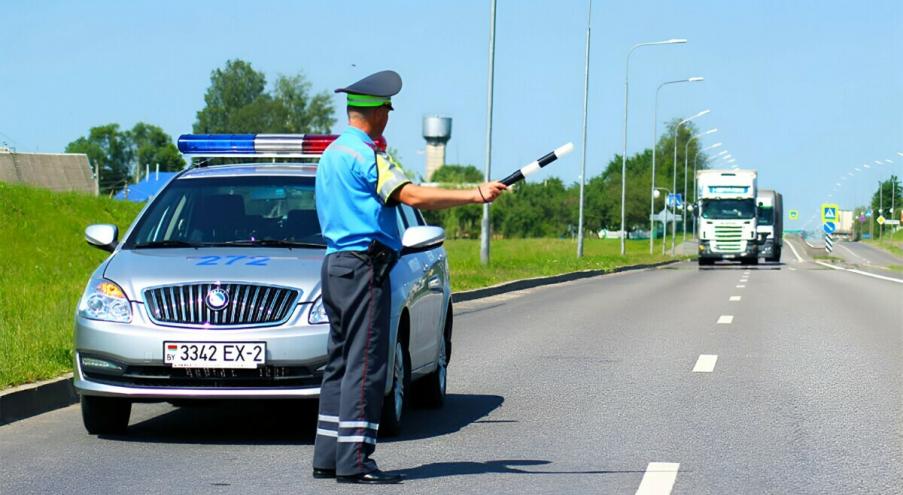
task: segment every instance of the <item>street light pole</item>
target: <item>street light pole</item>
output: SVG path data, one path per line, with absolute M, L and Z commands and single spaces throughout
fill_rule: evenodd
M 659 92 L 663 86 L 674 84 L 690 82 L 700 82 L 705 79 L 702 77 L 691 77 L 686 79 L 669 81 L 664 82 L 659 85 L 656 90 L 654 103 L 653 124 L 652 169 L 651 180 L 650 203 L 650 241 L 649 245 L 650 251 L 650 255 L 653 254 L 654 246 L 654 216 L 655 212 L 654 207 L 655 200 L 654 193 L 655 189 L 656 171 L 657 130 L 657 109 Z
M 668 203 L 666 198 L 663 209 L 665 213 L 664 217 L 662 220 L 663 227 L 662 246 L 662 255 L 664 256 L 666 253 L 667 236 L 665 234 L 667 227 L 667 223 Z M 671 194 L 671 190 L 661 187 L 657 187 L 653 192 L 653 197 L 656 198 L 661 195 L 659 191 L 667 191 L 669 195 L 665 197 L 668 198 Z
M 662 41 L 641 43 L 635 45 L 629 50 L 626 58 L 625 71 L 624 134 L 623 152 L 622 159 L 621 182 L 620 248 L 620 253 L 623 257 L 626 253 L 625 245 L 626 229 L 625 221 L 626 219 L 626 167 L 627 155 L 628 133 L 628 112 L 629 90 L 629 68 L 630 58 L 633 52 L 638 48 L 643 46 L 647 46 L 671 44 L 685 44 L 689 40 L 683 39 L 671 39 Z
M 496 0 L 491 0 L 489 54 L 488 85 L 487 116 L 486 155 L 486 161 L 484 179 L 487 182 L 491 180 L 491 159 L 492 137 L 493 101 L 494 79 L 495 37 L 496 13 Z M 490 260 L 490 212 L 488 203 L 484 203 L 483 207 L 481 225 L 481 243 L 480 258 L 482 266 L 488 265 Z
M 584 214 L 586 159 L 587 137 L 588 99 L 589 75 L 590 53 L 592 0 L 589 0 L 587 19 L 585 58 L 584 94 L 583 115 L 583 134 L 582 138 L 583 144 L 581 164 L 579 199 L 579 208 L 577 250 L 577 257 L 582 258 L 584 250 Z
M 711 110 L 707 109 L 696 114 L 681 121 L 675 126 L 674 147 L 674 151 L 672 181 L 672 190 L 676 191 L 677 157 L 677 149 L 679 138 L 679 131 L 681 126 L 701 116 L 708 114 Z M 676 215 L 672 217 L 672 223 L 671 234 L 672 238 L 671 247 L 671 256 L 675 255 L 676 220 L 676 219 Z
M 687 209 L 686 207 L 689 203 L 689 198 L 687 189 L 688 185 L 688 148 L 690 143 L 694 140 L 698 140 L 700 137 L 719 132 L 716 127 L 705 132 L 691 136 L 687 141 L 685 145 L 685 161 L 684 178 L 683 199 L 684 203 L 682 224 L 683 232 L 682 242 L 686 242 L 687 226 Z M 695 162 L 694 164 L 694 182 L 695 180 Z

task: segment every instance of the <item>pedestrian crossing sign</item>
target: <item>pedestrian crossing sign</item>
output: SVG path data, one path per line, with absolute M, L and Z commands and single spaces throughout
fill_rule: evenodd
M 832 222 L 838 220 L 838 216 L 839 206 L 834 203 L 823 203 L 821 206 L 821 218 L 823 223 Z
M 796 220 L 799 218 L 799 214 L 798 210 L 789 210 L 789 219 L 792 220 Z

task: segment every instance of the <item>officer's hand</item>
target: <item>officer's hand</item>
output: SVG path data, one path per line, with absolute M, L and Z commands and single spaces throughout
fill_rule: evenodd
M 503 192 L 509 188 L 504 184 L 497 181 L 487 182 L 479 185 L 474 198 L 476 203 L 490 203 L 499 197 Z

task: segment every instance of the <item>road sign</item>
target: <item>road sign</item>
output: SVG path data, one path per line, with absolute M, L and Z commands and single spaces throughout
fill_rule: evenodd
M 838 219 L 839 211 L 840 209 L 838 204 L 834 203 L 823 203 L 821 206 L 821 218 L 823 223 L 830 221 L 834 221 Z
M 836 224 L 834 222 L 828 221 L 830 222 L 825 222 L 823 226 L 823 229 L 826 234 L 831 234 L 835 232 L 836 228 Z
M 832 253 L 833 249 L 833 237 L 831 233 L 826 232 L 825 235 L 825 247 L 826 251 L 829 255 Z
M 860 223 L 864 223 L 866 220 L 866 215 L 862 214 L 861 214 L 858 219 Z
M 668 194 L 667 199 L 667 205 L 674 208 L 680 208 L 682 204 L 682 193 L 677 193 L 675 194 Z
M 796 220 L 799 218 L 799 214 L 798 210 L 789 210 L 789 214 L 788 212 L 789 218 L 791 220 Z
M 884 216 L 880 214 L 876 220 L 879 225 L 883 225 L 884 224 L 886 220 Z
M 899 220 L 893 219 L 895 220 L 886 220 L 885 223 L 887 225 L 900 225 L 901 221 Z

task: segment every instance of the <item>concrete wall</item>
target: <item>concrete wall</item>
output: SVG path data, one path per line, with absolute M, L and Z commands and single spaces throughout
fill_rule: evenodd
M 87 157 L 83 154 L 69 154 L 63 153 L 57 154 L 0 152 L 0 182 L 19 183 L 57 191 L 77 191 L 96 195 L 95 185 Z

